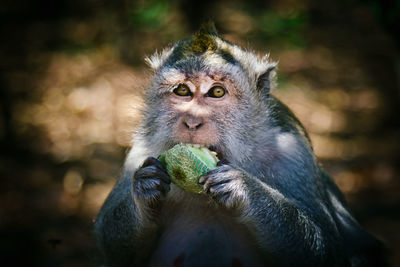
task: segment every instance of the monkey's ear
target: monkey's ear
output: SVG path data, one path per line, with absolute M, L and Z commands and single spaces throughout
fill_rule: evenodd
M 276 64 L 271 64 L 268 68 L 257 77 L 257 90 L 263 93 L 264 94 L 269 94 L 271 88 L 274 86 L 275 82 L 275 78 L 276 74 L 275 72 Z
M 166 48 L 160 53 L 156 52 L 151 56 L 145 58 L 146 63 L 154 70 L 156 70 L 160 68 L 171 54 L 173 50 L 173 47 L 169 47 L 171 48 Z

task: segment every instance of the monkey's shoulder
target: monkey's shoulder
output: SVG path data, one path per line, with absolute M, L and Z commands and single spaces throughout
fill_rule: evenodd
M 302 138 L 311 146 L 311 142 L 308 134 L 304 126 L 289 107 L 275 96 L 271 94 L 266 102 L 266 106 L 268 113 L 268 115 L 270 126 L 279 128 L 282 132 L 286 132 L 290 133 L 297 134 Z

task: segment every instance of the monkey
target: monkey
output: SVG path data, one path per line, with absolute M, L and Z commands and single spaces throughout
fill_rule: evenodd
M 142 121 L 133 139 L 133 148 L 128 152 L 121 176 L 105 201 L 96 219 L 94 229 L 106 266 L 385 266 L 381 243 L 361 227 L 351 214 L 342 193 L 317 161 L 310 139 L 305 129 L 289 108 L 276 98 L 271 92 L 275 85 L 277 63 L 228 41 L 220 36 L 213 25 L 205 24 L 194 35 L 145 59 L 153 70 L 153 77 L 151 83 L 144 93 L 144 107 L 142 111 Z M 198 183 L 204 188 L 205 194 L 197 194 L 185 191 L 173 184 L 163 165 L 157 160 L 158 156 L 178 143 L 202 145 L 216 152 L 220 160 L 217 167 L 199 178 Z

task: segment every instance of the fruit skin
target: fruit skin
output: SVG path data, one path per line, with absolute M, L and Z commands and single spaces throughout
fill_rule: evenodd
M 200 194 L 205 193 L 202 186 L 198 184 L 199 177 L 216 168 L 218 160 L 214 153 L 204 147 L 195 147 L 191 145 L 180 143 L 164 153 L 159 157 L 159 161 L 164 165 L 173 183 L 187 191 Z

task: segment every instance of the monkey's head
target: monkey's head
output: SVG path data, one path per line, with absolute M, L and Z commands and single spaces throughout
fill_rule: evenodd
M 154 78 L 151 86 L 146 93 L 145 102 L 147 106 L 145 114 L 145 134 L 153 144 L 162 145 L 165 150 L 180 142 L 206 145 L 211 146 L 218 151 L 223 153 L 236 142 L 240 142 L 246 135 L 250 137 L 253 133 L 245 133 L 246 129 L 252 130 L 251 125 L 258 124 L 257 119 L 261 114 L 269 93 L 276 63 L 268 61 L 268 56 L 260 57 L 225 40 L 220 37 L 213 26 L 205 25 L 195 34 L 191 38 L 182 40 L 172 47 L 155 54 L 146 60 L 155 72 Z

